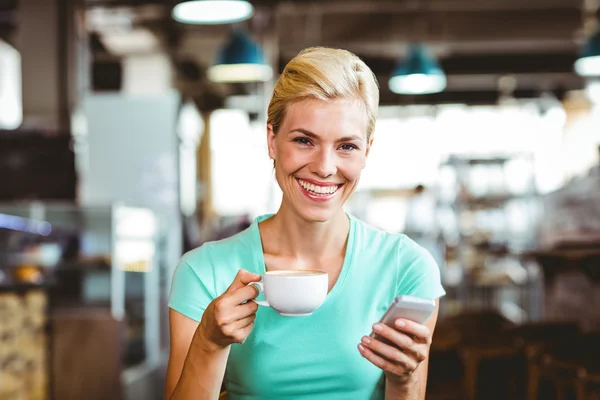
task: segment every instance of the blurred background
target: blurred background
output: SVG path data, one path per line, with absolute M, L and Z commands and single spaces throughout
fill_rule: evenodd
M 359 55 L 376 74 L 382 92 L 373 150 L 356 193 L 346 206 L 349 213 L 390 232 L 405 232 L 429 250 L 438 262 L 447 296 L 442 299 L 440 317 L 432 349 L 428 399 L 598 399 L 600 382 L 600 289 L 600 0 L 286 0 L 225 1 L 119 0 L 0 0 L 0 400 L 160 399 L 168 350 L 168 297 L 172 273 L 180 255 L 206 241 L 227 237 L 245 228 L 257 215 L 276 211 L 281 197 L 266 150 L 265 112 L 274 83 L 287 62 L 303 48 L 316 45 L 345 48 Z

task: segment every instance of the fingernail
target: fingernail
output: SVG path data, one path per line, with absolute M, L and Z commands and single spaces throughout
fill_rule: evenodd
M 358 345 L 359 350 L 364 351 L 365 349 L 363 345 L 361 344 Z
M 362 338 L 362 342 L 366 344 L 369 344 L 371 342 L 371 338 L 367 336 L 365 336 Z
M 379 324 L 375 324 L 373 327 L 373 330 L 377 332 L 378 332 L 382 331 L 383 327 Z
M 405 326 L 406 325 L 404 321 L 400 320 L 396 320 L 395 324 L 396 324 L 397 327 L 401 327 L 400 328 Z

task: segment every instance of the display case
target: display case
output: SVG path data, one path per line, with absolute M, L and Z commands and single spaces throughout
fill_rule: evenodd
M 134 368 L 152 369 L 159 366 L 161 351 L 161 309 L 166 297 L 166 268 L 164 264 L 164 238 L 158 216 L 151 210 L 118 204 L 82 207 L 60 203 L 32 203 L 0 204 L 0 285 L 6 288 L 28 285 L 48 288 L 50 313 L 57 310 L 77 310 L 84 315 L 89 311 L 105 310 L 123 326 L 122 341 L 119 349 L 123 371 Z
M 600 242 L 600 164 L 590 170 L 588 175 L 573 179 L 561 188 L 544 196 L 543 201 L 545 216 L 540 225 L 540 248 L 547 249 L 562 248 L 588 248 L 597 247 Z
M 557 190 L 543 196 L 544 218 L 540 226 L 540 247 L 529 253 L 540 265 L 543 271 L 545 296 L 544 301 L 544 312 L 547 317 L 558 320 L 565 319 L 576 321 L 584 330 L 595 331 L 600 330 L 600 315 L 597 310 L 600 305 L 600 234 L 600 164 L 591 169 L 588 174 L 576 177 Z
M 536 189 L 534 155 L 529 153 L 512 153 L 487 157 L 451 156 L 440 165 L 440 181 L 438 199 L 438 208 L 443 236 L 448 247 L 447 267 L 444 276 L 447 280 L 445 284 L 454 299 L 457 308 L 492 308 L 502 312 L 510 319 L 519 322 L 538 319 L 540 315 L 541 286 L 539 268 L 522 256 L 525 252 L 537 246 L 539 221 L 541 216 L 541 201 Z

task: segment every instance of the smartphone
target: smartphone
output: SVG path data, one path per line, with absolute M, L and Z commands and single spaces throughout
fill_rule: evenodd
M 413 321 L 423 325 L 429 318 L 435 309 L 436 305 L 435 301 L 411 296 L 397 296 L 393 301 L 379 322 L 389 326 L 393 327 L 396 319 L 401 318 Z M 372 331 L 371 336 L 375 338 L 379 336 Z

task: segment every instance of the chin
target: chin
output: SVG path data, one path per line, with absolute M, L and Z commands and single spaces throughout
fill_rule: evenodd
M 305 220 L 309 222 L 318 222 L 322 223 L 331 220 L 339 211 L 339 209 L 322 208 L 322 209 L 311 208 L 307 209 L 306 208 L 298 210 L 298 214 Z

